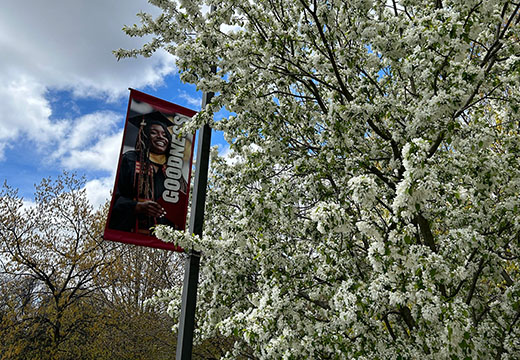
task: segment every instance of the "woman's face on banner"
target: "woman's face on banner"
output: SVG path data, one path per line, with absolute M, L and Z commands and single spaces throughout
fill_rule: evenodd
M 150 152 L 157 154 L 165 154 L 167 150 L 169 141 L 164 128 L 160 125 L 156 124 L 152 124 L 150 127 Z

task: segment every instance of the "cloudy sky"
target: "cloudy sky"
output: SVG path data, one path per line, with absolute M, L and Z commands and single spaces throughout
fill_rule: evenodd
M 196 92 L 194 86 L 181 84 L 172 57 L 166 53 L 158 53 L 150 58 L 124 59 L 118 62 L 112 53 L 116 48 L 138 48 L 145 40 L 129 38 L 121 30 L 123 26 L 138 23 L 137 12 L 143 11 L 158 15 L 158 9 L 143 0 L 3 0 L 0 15 L 0 117 L 0 180 L 18 189 L 21 195 L 30 201 L 36 184 L 44 177 L 55 177 L 64 170 L 73 171 L 86 176 L 89 198 L 96 205 L 104 202 L 112 188 L 130 87 L 195 110 L 199 110 L 201 94 Z

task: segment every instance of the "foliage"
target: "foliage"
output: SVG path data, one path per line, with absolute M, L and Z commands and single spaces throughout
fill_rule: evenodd
M 144 307 L 144 301 L 160 288 L 179 286 L 181 258 L 170 252 L 141 248 L 103 241 L 102 237 L 107 207 L 94 211 L 86 199 L 84 180 L 66 172 L 55 180 L 45 178 L 36 189 L 34 203 L 25 203 L 15 190 L 5 185 L 0 192 L 0 320 L 0 358 L 5 359 L 172 359 L 175 355 L 175 336 L 171 332 L 173 322 L 161 308 Z
M 95 279 L 106 265 L 101 239 L 102 219 L 93 212 L 85 197 L 85 191 L 80 189 L 82 182 L 73 176 L 62 176 L 55 182 L 45 178 L 36 189 L 35 198 L 36 205 L 24 208 L 22 200 L 13 189 L 5 187 L 0 197 L 0 233 L 3 258 L 2 273 L 7 275 L 10 281 L 20 280 L 24 293 L 17 306 L 22 308 L 13 313 L 19 317 L 18 321 L 40 333 L 36 337 L 44 343 L 33 350 L 41 352 L 43 348 L 48 350 L 48 356 L 52 358 L 58 357 L 60 353 L 69 351 L 62 346 L 69 335 L 92 320 L 88 315 L 79 311 L 79 306 L 83 298 L 87 297 L 98 289 Z M 25 316 L 24 311 L 28 305 L 33 309 Z M 25 340 L 19 338 L 18 343 L 30 346 Z M 22 353 L 30 357 L 24 349 Z
M 217 95 L 197 117 L 191 127 L 200 126 L 223 106 L 235 115 L 211 124 L 224 132 L 232 147 L 229 157 L 213 156 L 205 235 L 200 239 L 159 230 L 165 241 L 180 240 L 183 246 L 197 246 L 204 252 L 198 307 L 200 339 L 235 336 L 238 340 L 228 359 L 242 354 L 257 358 L 463 359 L 478 358 L 514 359 L 520 357 L 520 180 L 519 147 L 520 51 L 519 4 L 510 1 L 440 0 L 427 2 L 412 0 L 293 1 L 275 0 L 239 1 L 180 1 L 152 0 L 164 13 L 157 18 L 140 13 L 142 24 L 124 29 L 131 36 L 155 35 L 142 49 L 117 51 L 117 57 L 149 55 L 161 47 L 177 56 L 182 79 Z M 174 317 L 180 301 L 176 291 L 157 297 L 169 302 Z

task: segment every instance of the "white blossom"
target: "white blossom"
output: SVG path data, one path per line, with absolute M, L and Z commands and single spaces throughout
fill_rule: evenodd
M 520 156 L 520 43 L 519 10 L 517 4 L 503 0 L 385 1 L 356 0 L 347 2 L 196 0 L 175 2 L 154 0 L 165 14 L 156 19 L 142 15 L 142 26 L 125 30 L 131 35 L 155 34 L 155 40 L 140 50 L 118 51 L 118 56 L 146 55 L 162 46 L 176 56 L 181 79 L 218 95 L 188 124 L 192 130 L 207 122 L 224 133 L 231 149 L 225 158 L 213 153 L 204 234 L 201 238 L 159 227 L 156 236 L 202 252 L 201 282 L 199 287 L 197 340 L 226 337 L 236 340 L 225 358 L 292 359 L 455 359 L 492 358 L 513 359 L 520 358 Z M 170 315 L 177 316 L 180 292 L 160 292 L 156 298 L 170 303 Z M 223 106 L 234 115 L 216 122 L 211 119 Z

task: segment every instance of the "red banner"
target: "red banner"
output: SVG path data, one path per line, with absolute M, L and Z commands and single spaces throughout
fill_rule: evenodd
M 183 249 L 170 243 L 166 243 L 153 236 L 151 228 L 160 224 L 167 225 L 179 230 L 185 230 L 189 193 L 191 172 L 195 134 L 183 135 L 180 131 L 183 124 L 197 113 L 194 111 L 131 89 L 119 163 L 104 237 L 104 239 L 143 246 L 179 251 Z

